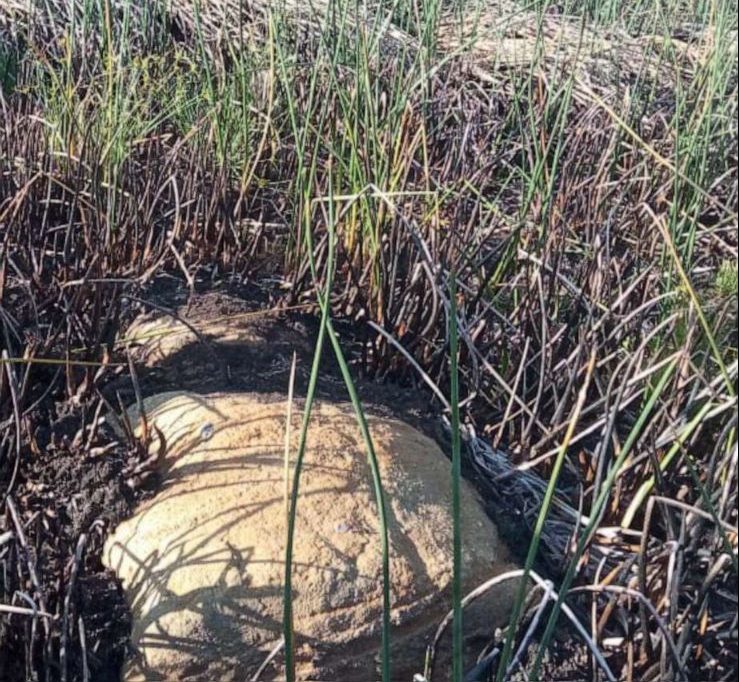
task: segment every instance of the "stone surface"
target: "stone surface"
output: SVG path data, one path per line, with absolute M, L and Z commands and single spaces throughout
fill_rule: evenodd
M 167 393 L 145 400 L 146 415 L 166 442 L 162 489 L 116 529 L 105 546 L 105 562 L 121 576 L 134 616 L 133 643 L 138 652 L 126 673 L 127 680 L 248 680 L 281 636 L 286 519 L 284 465 L 285 401 L 257 395 Z M 375 680 L 382 608 L 381 558 L 377 514 L 367 459 L 350 406 L 318 403 L 314 408 L 301 484 L 293 566 L 294 618 L 300 679 Z M 401 421 L 368 419 L 380 464 L 390 521 L 394 679 L 407 680 L 422 670 L 425 644 L 450 605 L 452 527 L 450 464 L 434 442 Z M 471 487 L 463 481 L 464 582 L 467 590 L 511 566 Z M 466 633 L 471 643 L 478 637 L 488 637 L 507 615 L 512 588 L 504 585 L 466 612 Z M 280 655 L 260 679 L 281 679 Z M 294 410 L 292 457 L 296 451 L 301 409 Z M 158 434 L 150 448 L 159 451 Z
M 207 327 L 196 321 L 188 321 L 187 325 L 177 319 L 160 315 L 158 316 L 143 316 L 135 320 L 128 329 L 126 335 L 126 342 L 139 349 L 139 353 L 146 366 L 153 367 L 171 358 L 191 345 L 200 343 L 202 346 L 201 353 L 206 356 L 212 343 L 227 344 L 259 344 L 265 341 L 248 323 L 239 324 L 228 320 L 209 323 Z
M 137 366 L 144 393 L 148 395 L 173 390 L 195 390 L 200 393 L 230 390 L 246 390 L 256 392 L 269 392 L 287 387 L 293 354 L 296 353 L 298 370 L 295 386 L 302 387 L 313 356 L 313 339 L 307 327 L 299 321 L 300 316 L 291 317 L 276 310 L 250 310 L 245 302 L 227 295 L 212 292 L 193 296 L 189 304 L 169 305 L 174 315 L 155 310 L 137 316 L 128 327 L 123 340 Z M 117 404 L 116 391 L 120 391 L 131 403 L 135 397 L 130 392 L 130 383 L 127 379 L 105 388 L 109 400 Z

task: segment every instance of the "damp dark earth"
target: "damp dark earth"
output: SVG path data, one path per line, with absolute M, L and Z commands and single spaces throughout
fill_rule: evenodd
M 479 0 L 282 1 L 5 0 L 0 5 L 0 670 L 1 682 L 334 680 L 400 682 L 566 680 L 734 680 L 738 672 L 737 593 L 737 196 L 737 13 L 735 3 Z

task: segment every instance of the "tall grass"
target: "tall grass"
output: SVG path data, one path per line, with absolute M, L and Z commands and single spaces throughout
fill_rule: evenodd
M 326 290 L 318 299 L 321 310 L 321 325 L 312 368 L 294 474 L 287 536 L 285 566 L 286 576 L 284 590 L 284 634 L 286 650 L 286 674 L 288 680 L 295 680 L 294 644 L 292 626 L 292 551 L 294 540 L 300 477 L 304 456 L 311 411 L 320 363 L 324 333 L 328 335 L 352 404 L 367 453 L 373 484 L 378 513 L 380 541 L 382 555 L 383 603 L 381 655 L 382 681 L 387 682 L 391 679 L 390 642 L 390 564 L 388 526 L 388 519 L 379 466 L 366 418 L 345 358 L 330 318 L 330 302 L 333 262 L 335 249 L 334 204 L 332 186 L 329 178 L 328 209 L 329 238 L 326 277 Z M 311 254 L 310 263 L 317 287 L 320 283 L 315 261 Z M 311 240 L 312 230 L 305 230 L 306 240 Z M 308 244 L 308 252 L 313 255 L 313 246 Z
M 735 292 L 718 281 L 736 281 L 737 131 L 736 10 L 728 0 L 653 2 L 503 2 L 491 13 L 479 2 L 332 2 L 301 13 L 290 3 L 230 3 L 239 20 L 224 23 L 214 3 L 138 3 L 116 0 L 48 3 L 41 14 L 26 15 L 26 0 L 0 9 L 0 300 L 4 345 L 27 371 L 17 379 L 25 407 L 42 397 L 33 386 L 49 381 L 54 398 L 93 399 L 94 372 L 130 290 L 140 292 L 159 271 L 178 271 L 190 285 L 205 264 L 257 278 L 264 263 L 277 264 L 286 303 L 308 296 L 321 314 L 294 471 L 289 510 L 284 597 L 286 675 L 295 674 L 291 563 L 306 439 L 326 340 L 331 344 L 363 435 L 380 521 L 383 568 L 382 676 L 391 680 L 388 531 L 380 472 L 349 367 L 332 319 L 371 320 L 402 345 L 437 386 L 449 386 L 452 412 L 454 679 L 462 679 L 461 536 L 459 527 L 460 423 L 464 416 L 547 481 L 540 509 L 528 510 L 526 573 L 549 553 L 547 522 L 556 496 L 577 480 L 570 502 L 584 514 L 571 547 L 562 547 L 557 602 L 543 629 L 529 673 L 536 676 L 563 602 L 585 583 L 603 592 L 605 582 L 587 570 L 589 552 L 611 528 L 642 534 L 641 558 L 631 551 L 607 580 L 629 586 L 635 564 L 642 596 L 653 601 L 659 616 L 593 595 L 594 637 L 601 642 L 610 628 L 641 653 L 625 664 L 631 675 L 714 675 L 734 664 L 724 639 L 726 585 L 736 575 L 735 541 L 725 528 L 736 526 L 736 335 Z M 369 335 L 363 371 L 411 385 L 417 378 L 382 335 Z M 523 623 L 527 581 L 522 580 L 497 667 L 497 679 L 505 679 Z M 75 356 L 87 374 L 42 375 L 42 363 Z M 671 669 L 660 618 L 671 625 L 685 670 Z M 697 588 L 702 552 L 728 568 Z M 20 407 L 0 381 L 0 420 L 14 419 Z M 21 40 L 2 28 L 7 7 L 27 22 Z M 674 563 L 669 542 L 683 542 L 687 559 Z M 0 459 L 15 457 L 15 441 L 3 440 Z
M 453 579 L 452 592 L 453 614 L 453 664 L 452 679 L 456 682 L 461 682 L 464 676 L 463 663 L 464 642 L 463 638 L 462 589 L 462 531 L 460 522 L 461 514 L 460 482 L 461 478 L 461 454 L 458 361 L 457 291 L 454 272 L 451 272 L 449 296 L 450 304 L 449 318 L 450 362 L 450 390 L 452 450 L 452 509 L 453 531 Z

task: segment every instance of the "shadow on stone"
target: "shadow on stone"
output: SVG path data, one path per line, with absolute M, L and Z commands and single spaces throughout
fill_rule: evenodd
M 169 393 L 145 400 L 146 414 L 166 441 L 161 490 L 115 530 L 105 547 L 106 562 L 121 576 L 134 617 L 133 642 L 139 656 L 130 663 L 126 679 L 247 680 L 281 636 L 286 520 L 284 462 L 285 403 L 256 394 L 212 394 Z M 315 406 L 301 484 L 293 569 L 295 630 L 301 679 L 367 680 L 375 678 L 382 608 L 382 572 L 377 512 L 368 467 L 353 414 L 348 406 L 324 403 Z M 399 680 L 422 670 L 425 644 L 450 605 L 451 563 L 450 473 L 448 463 L 434 442 L 401 421 L 369 418 L 390 513 L 391 577 L 394 667 Z M 463 515 L 465 583 L 469 589 L 511 566 L 471 487 L 464 483 Z M 494 593 L 467 615 L 466 630 L 471 639 L 488 636 L 503 622 L 511 599 L 509 587 Z M 280 679 L 280 657 L 262 679 Z M 300 413 L 296 409 L 291 452 L 296 452 Z

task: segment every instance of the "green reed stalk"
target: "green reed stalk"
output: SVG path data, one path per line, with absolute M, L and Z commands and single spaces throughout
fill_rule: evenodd
M 462 579 L 462 559 L 460 483 L 461 477 L 461 455 L 458 365 L 458 341 L 456 287 L 456 275 L 451 273 L 449 287 L 450 303 L 449 333 L 451 374 L 450 381 L 451 424 L 452 436 L 452 501 L 453 523 L 453 581 L 452 585 L 453 619 L 452 627 L 453 643 L 453 682 L 463 682 L 463 646 Z
M 381 652 L 382 682 L 391 682 L 390 643 L 390 614 L 391 610 L 388 517 L 381 479 L 380 469 L 362 405 L 358 395 L 345 358 L 330 318 L 330 288 L 322 297 L 318 289 L 318 280 L 311 235 L 311 229 L 307 229 L 309 244 L 308 254 L 311 268 L 317 289 L 317 296 L 322 313 L 322 319 L 326 318 L 326 329 L 351 401 L 368 456 L 379 520 L 382 558 L 383 590 L 383 606 Z M 328 220 L 330 265 L 333 261 L 333 253 L 336 247 L 335 220 L 333 209 L 334 203 L 331 176 L 329 173 L 329 222 Z

